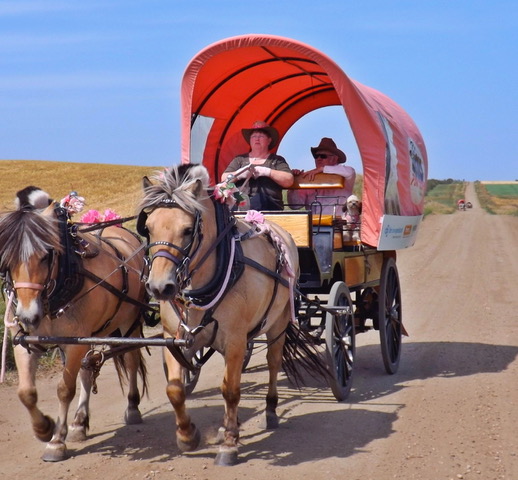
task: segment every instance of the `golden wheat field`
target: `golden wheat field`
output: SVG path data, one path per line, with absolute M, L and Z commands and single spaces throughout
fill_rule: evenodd
M 141 180 L 144 175 L 149 175 L 163 167 L 152 167 L 126 166 L 106 164 L 93 164 L 43 161 L 4 160 L 0 162 L 0 210 L 9 210 L 13 208 L 13 201 L 17 191 L 31 185 L 39 187 L 46 191 L 51 197 L 58 200 L 74 190 L 86 199 L 86 210 L 92 209 L 103 211 L 107 208 L 111 208 L 122 216 L 130 216 L 135 214 L 136 205 L 140 197 Z

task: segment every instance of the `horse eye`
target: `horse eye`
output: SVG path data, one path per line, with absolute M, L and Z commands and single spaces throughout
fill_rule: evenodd
M 193 227 L 186 227 L 184 230 L 184 236 L 192 236 L 193 232 Z
M 40 263 L 48 262 L 48 261 L 50 257 L 50 252 L 48 252 L 41 258 Z

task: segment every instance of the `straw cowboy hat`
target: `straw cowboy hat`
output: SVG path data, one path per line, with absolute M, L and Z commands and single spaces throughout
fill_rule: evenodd
M 321 139 L 321 140 L 319 145 L 315 147 L 311 147 L 311 151 L 314 158 L 316 153 L 320 151 L 326 151 L 331 153 L 339 157 L 338 163 L 345 163 L 347 159 L 346 155 L 342 150 L 338 149 L 334 141 L 330 138 L 325 137 Z
M 251 128 L 247 129 L 242 129 L 242 133 L 244 137 L 248 144 L 250 144 L 250 138 L 252 134 L 256 131 L 265 132 L 271 139 L 268 148 L 270 150 L 276 146 L 278 142 L 279 138 L 279 133 L 275 128 L 270 126 L 263 121 L 255 121 Z

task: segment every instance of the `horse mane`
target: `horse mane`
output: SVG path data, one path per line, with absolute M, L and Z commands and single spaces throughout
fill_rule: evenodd
M 33 207 L 27 206 L 12 212 L 4 213 L 0 218 L 0 271 L 3 272 L 13 268 L 21 263 L 26 263 L 34 255 L 44 256 L 48 250 L 53 249 L 60 252 L 62 249 L 57 224 L 57 219 L 53 216 L 49 216 L 43 215 Z
M 164 171 L 156 172 L 150 177 L 151 183 L 144 186 L 144 196 L 138 207 L 139 211 L 156 207 L 159 203 L 174 201 L 180 208 L 192 214 L 199 210 L 205 209 L 200 201 L 206 197 L 199 194 L 201 190 L 206 193 L 209 183 L 209 175 L 207 170 L 204 166 L 196 164 L 186 164 L 175 166 Z

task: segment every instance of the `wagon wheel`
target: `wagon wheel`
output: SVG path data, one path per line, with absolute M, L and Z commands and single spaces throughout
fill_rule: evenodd
M 250 361 L 251 357 L 253 353 L 254 344 L 253 340 L 247 341 L 247 345 L 243 362 L 242 371 L 243 372 L 245 371 Z
M 325 338 L 327 356 L 331 369 L 332 376 L 330 382 L 331 389 L 335 397 L 338 401 L 342 401 L 346 399 L 350 391 L 352 383 L 353 365 L 355 354 L 355 331 L 354 322 L 353 305 L 348 287 L 342 280 L 333 284 L 329 296 L 328 307 L 345 307 L 340 311 L 333 313 L 330 311 L 326 313 L 326 319 Z
M 385 368 L 387 373 L 394 374 L 398 369 L 401 351 L 402 329 L 402 311 L 400 286 L 398 272 L 394 258 L 389 258 L 384 262 L 381 273 L 380 289 L 378 298 L 379 310 L 379 329 L 382 355 Z
M 193 391 L 199 379 L 201 368 L 191 371 L 186 368 L 183 368 L 183 377 L 182 379 L 185 390 L 186 395 L 190 395 Z M 203 356 L 206 352 L 206 348 L 202 348 L 202 349 L 196 352 L 194 356 L 193 363 L 196 364 Z M 168 370 L 166 364 L 164 360 L 163 366 L 166 378 L 168 377 Z
M 201 370 L 201 367 L 193 371 L 186 368 L 183 369 L 183 382 L 185 390 L 186 395 L 190 395 L 192 393 L 198 382 Z M 193 362 L 195 365 L 199 363 L 208 349 L 202 348 L 194 354 Z

